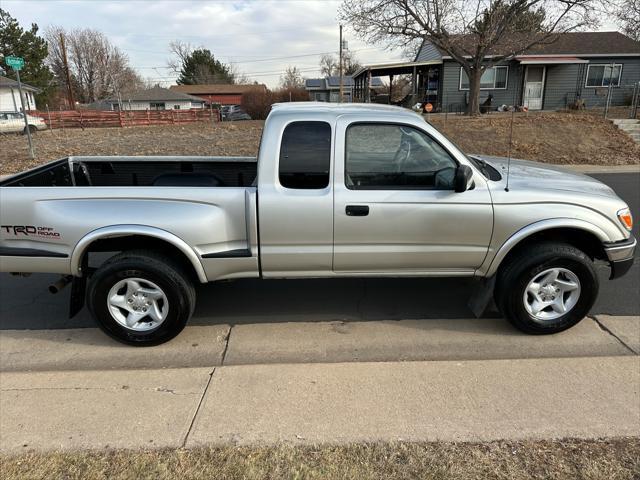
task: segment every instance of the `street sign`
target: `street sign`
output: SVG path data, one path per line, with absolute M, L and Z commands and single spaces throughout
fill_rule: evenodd
M 24 58 L 20 57 L 11 56 L 7 56 L 6 58 L 5 56 L 5 61 L 6 65 L 12 68 L 17 71 L 21 70 L 24 66 Z

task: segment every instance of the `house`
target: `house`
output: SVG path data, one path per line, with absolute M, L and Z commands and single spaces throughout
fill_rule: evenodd
M 123 94 L 118 98 L 103 100 L 92 105 L 92 108 L 111 110 L 179 110 L 200 109 L 204 108 L 204 101 L 200 98 L 189 95 L 158 86 L 152 88 L 136 91 L 130 94 Z
M 266 93 L 268 88 L 263 84 L 203 84 L 201 85 L 174 85 L 169 88 L 174 91 L 195 96 L 205 100 L 207 104 L 234 105 L 238 105 L 242 104 L 243 96 L 248 91 L 260 90 Z
M 640 80 L 640 43 L 618 32 L 573 32 L 556 35 L 552 41 L 533 47 L 509 61 L 503 62 L 486 70 L 481 79 L 481 101 L 485 101 L 491 95 L 492 108 L 502 105 L 520 105 L 532 110 L 552 110 L 574 106 L 596 107 L 605 105 L 608 99 L 610 105 L 623 105 L 629 103 Z M 371 75 L 387 75 L 392 79 L 394 75 L 409 74 L 412 79 L 412 93 L 404 105 L 420 102 L 431 102 L 436 111 L 464 110 L 468 102 L 469 84 L 467 76 L 458 63 L 428 41 L 424 40 L 413 62 L 394 64 L 371 65 L 361 68 L 354 76 L 355 98 L 359 101 L 370 101 L 364 87 Z M 498 45 L 488 54 L 493 55 L 508 54 L 509 38 L 503 45 Z M 461 43 L 473 44 L 473 36 L 465 35 L 458 38 Z
M 309 93 L 310 100 L 314 101 L 329 102 L 335 103 L 339 101 L 340 81 L 340 76 L 328 76 L 324 78 L 309 79 L 305 80 L 305 88 Z M 343 93 L 345 102 L 351 102 L 354 83 L 352 76 L 343 76 Z M 371 79 L 370 85 L 371 89 L 382 88 L 384 85 L 380 78 L 375 77 Z
M 22 110 L 19 93 L 18 85 L 17 81 L 0 75 L 0 112 L 19 112 Z M 28 84 L 22 83 L 22 87 L 24 106 L 26 110 L 37 110 L 34 94 L 40 93 L 39 89 Z

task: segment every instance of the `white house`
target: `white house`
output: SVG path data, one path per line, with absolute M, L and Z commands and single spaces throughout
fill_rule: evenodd
M 114 110 L 179 110 L 200 109 L 204 108 L 205 99 L 172 90 L 156 86 L 152 88 L 138 91 L 128 94 L 122 94 L 120 98 L 103 100 L 92 106 L 94 108 Z
M 22 110 L 17 81 L 0 75 L 0 112 L 19 112 Z M 40 92 L 39 89 L 28 84 L 22 83 L 22 87 L 25 110 L 37 110 L 34 94 Z

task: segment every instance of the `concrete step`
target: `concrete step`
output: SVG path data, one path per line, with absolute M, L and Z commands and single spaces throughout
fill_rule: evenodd
M 640 124 L 640 120 L 636 119 L 612 119 L 611 121 L 615 124 L 617 125 L 626 124 Z
M 624 131 L 631 132 L 640 131 L 640 123 L 636 124 L 621 124 L 617 125 L 618 128 Z

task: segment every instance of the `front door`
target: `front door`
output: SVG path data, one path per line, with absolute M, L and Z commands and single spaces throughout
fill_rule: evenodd
M 399 275 L 471 275 L 485 258 L 493 227 L 493 212 L 486 182 L 478 178 L 474 188 L 458 194 L 453 189 L 453 176 L 459 161 L 443 146 L 447 140 L 431 137 L 418 123 L 411 125 L 380 121 L 360 123 L 343 116 L 337 124 L 334 215 L 334 249 L 333 268 L 336 273 L 377 273 Z
M 541 110 L 543 103 L 543 96 L 545 76 L 545 66 L 529 65 L 526 69 L 524 95 L 524 106 L 531 110 Z

